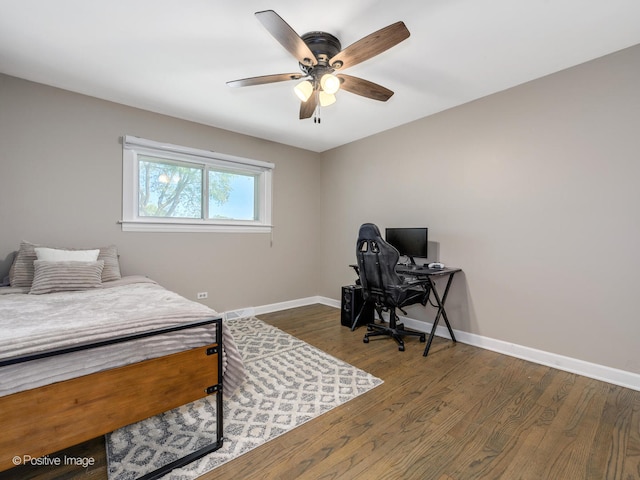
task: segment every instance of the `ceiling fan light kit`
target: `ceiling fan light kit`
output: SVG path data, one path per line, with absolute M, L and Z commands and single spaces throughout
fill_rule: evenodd
M 227 82 L 230 88 L 304 79 L 293 88 L 295 93 L 301 101 L 299 119 L 305 119 L 314 116 L 314 122 L 319 124 L 318 108 L 333 104 L 336 100 L 335 94 L 341 89 L 360 96 L 380 101 L 387 101 L 395 92 L 364 79 L 343 74 L 333 74 L 337 70 L 353 66 L 369 59 L 389 49 L 409 37 L 410 33 L 403 22 L 396 22 L 361 39 L 343 50 L 337 37 L 325 32 L 310 32 L 300 36 L 272 9 L 255 13 L 258 19 L 274 38 L 297 59 L 302 73 L 288 73 L 246 78 Z
M 325 73 L 321 78 L 320 83 L 322 90 L 328 94 L 336 94 L 340 87 L 340 81 L 338 77 L 330 73 Z
M 306 102 L 310 97 L 313 92 L 314 88 L 312 84 L 309 80 L 305 80 L 296 85 L 294 91 L 298 97 L 302 102 Z
M 319 103 L 321 107 L 325 107 L 335 103 L 336 99 L 335 95 L 329 93 L 324 91 L 319 91 L 318 93 L 318 97 Z

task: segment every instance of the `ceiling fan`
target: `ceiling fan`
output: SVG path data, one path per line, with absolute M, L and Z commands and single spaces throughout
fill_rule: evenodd
M 277 41 L 298 60 L 301 72 L 265 75 L 226 82 L 229 87 L 240 87 L 303 79 L 294 89 L 301 101 L 299 119 L 306 119 L 316 114 L 314 121 L 319 122 L 317 106 L 327 106 L 335 102 L 335 93 L 340 89 L 368 98 L 380 101 L 386 101 L 395 93 L 380 85 L 364 79 L 340 73 L 334 75 L 335 71 L 350 67 L 367 60 L 389 49 L 409 37 L 410 33 L 402 21 L 397 22 L 381 29 L 342 49 L 339 39 L 327 32 L 313 31 L 300 36 L 273 10 L 255 12 L 256 17 Z

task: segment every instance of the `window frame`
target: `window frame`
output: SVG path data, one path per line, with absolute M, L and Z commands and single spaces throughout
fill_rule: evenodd
M 123 231 L 168 232 L 235 232 L 270 233 L 272 229 L 272 174 L 274 167 L 273 163 L 187 147 L 159 142 L 125 134 L 122 139 L 123 151 L 123 187 L 122 218 L 121 223 Z M 208 219 L 208 205 L 202 209 L 203 218 L 195 219 L 183 218 L 139 216 L 139 194 L 138 155 L 155 157 L 161 160 L 183 162 L 203 167 L 203 200 L 208 202 L 208 173 L 209 169 L 247 175 L 255 175 L 257 179 L 257 193 L 255 197 L 257 220 Z

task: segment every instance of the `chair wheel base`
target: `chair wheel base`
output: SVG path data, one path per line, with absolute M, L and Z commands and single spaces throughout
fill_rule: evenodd
M 363 343 L 369 343 L 369 339 L 366 335 L 363 339 Z
M 421 335 L 419 338 L 419 340 L 421 343 L 425 343 L 426 341 L 426 337 L 425 335 Z

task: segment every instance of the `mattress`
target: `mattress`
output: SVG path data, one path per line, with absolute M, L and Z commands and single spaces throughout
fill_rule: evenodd
M 86 291 L 53 293 L 42 295 L 32 295 L 10 288 L 0 295 L 0 362 L 11 363 L 0 367 L 0 396 L 34 388 L 48 384 L 201 346 L 216 342 L 215 324 L 205 325 L 90 349 L 49 356 L 52 351 L 75 348 L 84 344 L 173 327 L 184 326 L 218 317 L 218 313 L 206 306 L 189 300 L 162 287 L 146 277 L 133 276 L 110 282 L 104 282 L 103 287 Z M 229 394 L 245 379 L 242 359 L 232 336 L 223 321 L 222 325 L 223 347 L 223 391 Z M 24 357 L 45 357 L 11 364 Z

